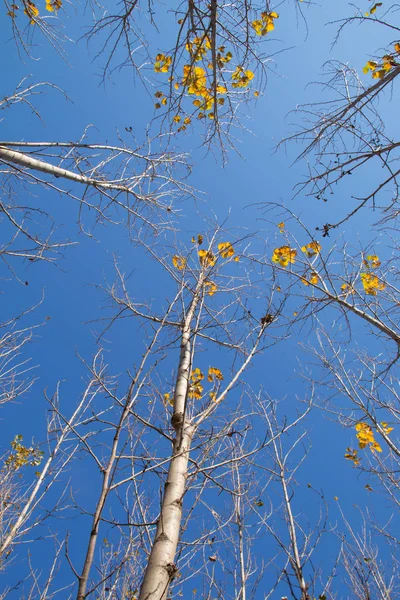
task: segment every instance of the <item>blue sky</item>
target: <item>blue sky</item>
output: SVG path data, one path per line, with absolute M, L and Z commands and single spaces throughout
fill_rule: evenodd
M 332 59 L 351 63 L 360 72 L 367 59 L 388 41 L 376 35 L 376 29 L 353 27 L 331 48 L 336 25 L 324 25 L 349 13 L 348 4 L 304 5 L 305 23 L 292 3 L 274 7 L 280 14 L 279 24 L 265 51 L 277 54 L 263 95 L 243 110 L 242 122 L 247 130 L 238 133 L 237 152 L 232 151 L 224 166 L 218 148 L 204 148 L 198 125 L 189 128 L 171 143 L 188 154 L 194 169 L 188 181 L 199 193 L 195 200 L 188 198 L 179 205 L 178 242 L 189 246 L 192 235 L 199 233 L 199 215 L 213 215 L 238 237 L 256 234 L 249 251 L 260 252 L 265 239 L 270 253 L 281 238 L 276 226 L 283 211 L 267 212 L 262 208 L 269 202 L 284 203 L 303 220 L 311 231 L 345 211 L 353 189 L 345 183 L 327 204 L 301 194 L 293 199 L 295 185 L 305 176 L 306 163 L 293 163 L 300 146 L 290 145 L 275 151 L 276 144 L 295 130 L 299 117 L 290 111 L 316 98 L 316 87 L 308 84 L 321 79 L 322 65 Z M 23 402 L 2 408 L 3 451 L 17 433 L 39 442 L 44 437 L 46 405 L 42 390 L 54 391 L 57 381 L 62 381 L 62 401 L 71 409 L 83 388 L 87 373 L 78 355 L 89 361 L 96 348 L 96 341 L 101 324 L 95 321 L 109 314 L 106 298 L 98 287 L 114 279 L 113 255 L 130 278 L 129 286 L 138 301 L 149 302 L 158 311 L 175 288 L 141 245 L 131 244 L 126 228 L 111 225 L 95 227 L 92 238 L 78 232 L 78 206 L 48 190 L 32 201 L 49 210 L 60 227 L 57 234 L 79 243 L 65 250 L 59 264 L 16 264 L 21 283 L 3 266 L 1 306 L 4 315 L 16 314 L 44 299 L 27 319 L 27 323 L 42 323 L 29 347 L 37 382 Z M 59 91 L 50 87 L 34 100 L 42 119 L 37 118 L 27 106 L 18 105 L 2 115 L 0 138 L 4 140 L 30 141 L 77 140 L 89 124 L 91 141 L 115 143 L 117 130 L 126 138 L 125 127 L 131 127 L 137 139 L 142 140 L 153 117 L 153 99 L 127 69 L 115 70 L 103 83 L 101 77 L 102 58 L 95 60 L 95 49 L 83 40 L 65 44 L 68 63 L 33 32 L 33 59 L 19 56 L 11 37 L 10 24 L 4 17 L 0 22 L 3 64 L 0 95 L 8 95 L 25 76 L 32 82 L 47 81 L 64 90 L 69 100 Z M 358 508 L 368 501 L 384 521 L 387 509 L 385 500 L 373 498 L 364 488 L 366 481 L 342 457 L 346 447 L 355 444 L 355 435 L 324 413 L 315 409 L 305 422 L 307 458 L 297 474 L 296 511 L 312 523 L 320 508 L 307 484 L 322 492 L 329 505 L 329 523 L 332 528 L 340 520 L 335 495 L 346 515 L 358 520 Z M 314 341 L 313 326 L 293 326 L 287 339 L 257 358 L 245 381 L 255 389 L 262 387 L 270 397 L 281 401 L 282 414 L 293 415 L 298 409 L 297 398 L 306 398 L 310 391 L 302 374 L 312 367 L 301 345 Z M 144 352 L 139 327 L 122 322 L 108 333 L 104 342 L 109 367 L 125 381 L 127 368 Z M 342 229 L 337 239 L 360 249 L 378 237 L 374 248 L 379 248 L 379 234 L 371 228 L 376 216 L 366 211 Z M 84 461 L 77 461 L 71 476 L 79 503 L 89 506 L 99 477 L 88 475 Z M 60 15 L 68 37 L 80 39 L 90 18 L 90 12 L 70 7 Z M 69 519 L 60 526 L 60 535 L 71 530 L 71 551 L 81 560 L 80 520 Z M 323 542 L 315 560 L 325 564 L 333 560 L 339 542 Z M 372 352 L 385 348 L 369 338 L 353 318 L 352 331 L 361 346 L 367 341 Z M 156 50 L 170 47 L 169 29 L 150 33 L 150 40 Z M 176 364 L 173 353 L 160 368 L 160 378 L 167 382 Z M 25 558 L 22 554 L 7 573 L 5 586 L 12 585 Z M 333 311 L 327 311 L 324 324 L 328 330 L 337 328 Z M 303 243 L 301 230 L 293 221 L 287 228 Z M 264 298 L 249 298 L 249 303 L 262 312 Z M 389 121 L 395 112 L 394 101 L 383 108 Z M 167 232 L 157 242 L 172 245 L 173 237 Z M 322 243 L 330 248 L 336 241 L 335 232 Z M 322 387 L 316 391 L 317 402 L 322 402 L 325 392 Z M 67 570 L 63 567 L 59 580 L 68 581 Z M 256 553 L 262 553 L 263 540 L 255 543 Z M 315 366 L 312 377 L 318 380 L 320 369 Z M 383 243 L 379 255 L 390 254 Z M 21 597 L 21 587 L 9 597 Z M 262 437 L 255 424 L 254 437 Z M 256 597 L 263 598 L 261 590 Z

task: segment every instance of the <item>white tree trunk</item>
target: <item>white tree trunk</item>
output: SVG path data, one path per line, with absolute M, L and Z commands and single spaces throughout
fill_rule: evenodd
M 174 453 L 171 461 L 167 479 L 165 483 L 162 505 L 159 520 L 153 545 L 140 591 L 139 600 L 165 600 L 171 582 L 177 574 L 177 569 L 174 564 L 175 555 L 180 535 L 180 530 L 182 515 L 182 504 L 186 481 L 189 453 L 194 432 L 194 427 L 186 422 L 181 433 L 178 449 L 178 436 L 174 441 Z
M 111 182 L 94 179 L 86 176 L 51 164 L 37 159 L 18 151 L 11 150 L 0 145 L 0 161 L 8 163 L 17 164 L 27 169 L 35 170 L 59 178 L 67 179 L 81 184 L 88 185 L 102 189 L 132 192 L 127 186 Z

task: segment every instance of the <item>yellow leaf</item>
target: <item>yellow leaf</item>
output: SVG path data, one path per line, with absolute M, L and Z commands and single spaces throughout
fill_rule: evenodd
M 377 67 L 377 63 L 374 61 L 367 61 L 366 65 L 362 69 L 365 74 L 366 74 L 370 71 L 374 71 Z
M 182 270 L 185 269 L 186 265 L 186 260 L 184 257 L 176 255 L 175 254 L 172 258 L 172 262 L 174 267 L 178 270 Z
M 392 430 L 393 432 L 393 427 L 389 427 L 387 423 L 385 422 L 381 422 L 382 429 L 384 430 L 384 433 L 388 435 Z
M 374 14 L 376 11 L 378 7 L 382 6 L 382 2 L 378 2 L 372 6 L 370 10 L 370 14 Z
M 381 79 L 385 77 L 386 71 L 383 69 L 379 69 L 381 70 L 375 70 L 372 74 L 372 78 L 377 79 Z
M 371 451 L 376 451 L 381 453 L 382 451 L 382 449 L 378 442 L 375 441 L 371 443 L 370 447 Z
M 168 403 L 173 406 L 174 399 L 173 398 L 170 393 L 165 393 L 164 396 L 164 402 L 167 403 Z
M 210 367 L 208 371 L 208 381 L 211 382 L 215 379 L 214 378 L 220 381 L 223 380 L 223 376 L 221 371 L 217 368 L 213 367 Z
M 307 254 L 308 257 L 311 258 L 314 256 L 319 254 L 321 250 L 321 245 L 316 241 L 312 241 L 301 248 L 302 252 Z
M 192 371 L 191 376 L 191 381 L 194 383 L 198 382 L 204 379 L 204 375 L 198 367 Z

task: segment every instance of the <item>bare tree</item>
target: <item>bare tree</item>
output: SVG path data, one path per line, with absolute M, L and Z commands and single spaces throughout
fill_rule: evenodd
M 297 186 L 296 195 L 304 192 L 318 200 L 331 203 L 340 201 L 335 196 L 346 197 L 345 209 L 340 205 L 341 217 L 320 227 L 323 235 L 327 236 L 331 230 L 339 228 L 361 210 L 367 207 L 380 210 L 382 224 L 398 217 L 399 185 L 398 153 L 399 143 L 396 130 L 392 127 L 390 112 L 390 102 L 396 94 L 400 69 L 400 43 L 393 36 L 399 36 L 400 30 L 396 21 L 396 6 L 392 5 L 383 7 L 378 3 L 372 6 L 373 11 L 367 13 L 361 8 L 357 8 L 355 14 L 338 22 L 337 40 L 344 30 L 355 24 L 369 27 L 369 31 L 384 32 L 387 42 L 384 50 L 380 49 L 378 55 L 366 57 L 362 74 L 352 67 L 339 61 L 330 61 L 325 64 L 325 77 L 323 82 L 315 84 L 317 95 L 321 96 L 321 100 L 298 108 L 297 112 L 303 119 L 298 133 L 287 139 L 301 141 L 305 146 L 297 160 L 307 159 L 308 177 Z M 319 95 L 318 87 L 323 90 Z
M 174 201 L 189 197 L 193 192 L 184 181 L 189 171 L 185 155 L 159 150 L 161 140 L 148 138 L 143 145 L 137 145 L 130 131 L 125 132 L 125 142 L 119 134 L 116 145 L 90 143 L 87 138 L 91 132 L 89 127 L 78 142 L 28 142 L 0 141 L 0 167 L 2 179 L 1 213 L 5 232 L 9 232 L 9 240 L 4 242 L 0 251 L 2 257 L 12 269 L 13 258 L 22 258 L 31 261 L 43 260 L 54 261 L 62 249 L 75 242 L 54 240 L 59 225 L 36 198 L 38 188 L 43 193 L 49 192 L 74 201 L 78 208 L 79 231 L 91 235 L 96 223 L 119 223 L 122 219 L 130 228 L 143 225 L 152 232 L 171 226 L 171 220 L 174 215 Z M 0 102 L 0 109 L 12 108 L 16 104 L 24 103 L 31 108 L 35 95 L 40 92 L 46 84 L 25 86 L 23 81 L 13 95 Z

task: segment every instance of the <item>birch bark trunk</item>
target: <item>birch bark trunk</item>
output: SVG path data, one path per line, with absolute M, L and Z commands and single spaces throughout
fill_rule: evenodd
M 182 506 L 186 483 L 189 455 L 192 441 L 196 428 L 187 415 L 186 406 L 189 388 L 189 375 L 191 367 L 191 325 L 199 300 L 206 273 L 202 272 L 199 277 L 190 307 L 183 323 L 179 364 L 174 396 L 174 410 L 171 421 L 175 431 L 171 460 L 167 479 L 164 486 L 160 515 L 152 548 L 139 594 L 139 600 L 165 600 L 171 582 L 177 574 L 177 569 L 174 563 L 180 532 L 182 516 Z

